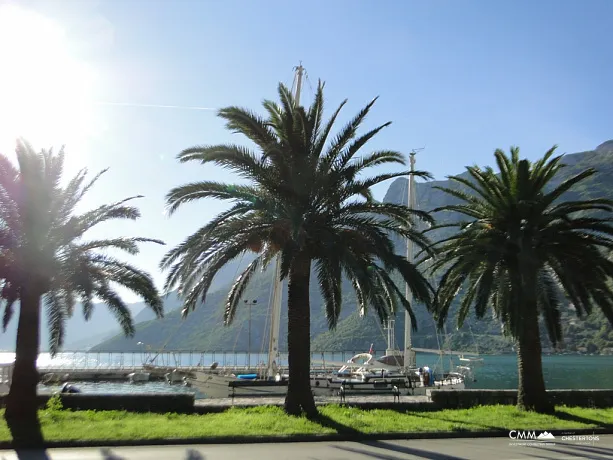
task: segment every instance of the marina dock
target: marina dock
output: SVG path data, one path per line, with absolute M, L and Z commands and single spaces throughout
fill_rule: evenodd
M 265 370 L 259 368 L 240 366 L 218 367 L 214 369 L 210 367 L 182 366 L 133 366 L 135 367 L 111 368 L 102 367 L 98 368 L 69 368 L 65 367 L 57 368 L 39 368 L 40 383 L 81 382 L 117 382 L 128 381 L 128 375 L 132 373 L 145 372 L 150 374 L 149 381 L 165 381 L 167 373 L 174 372 L 182 375 L 189 376 L 191 371 L 196 370 L 202 372 L 219 373 L 250 374 L 261 373 Z M 328 372 L 335 369 L 333 367 L 315 366 L 313 372 Z
M 75 382 L 107 382 L 128 381 L 128 375 L 132 373 L 145 372 L 150 374 L 149 381 L 164 381 L 166 374 L 174 371 L 184 375 L 189 375 L 191 370 L 197 370 L 207 372 L 214 372 L 208 367 L 183 366 L 179 367 L 155 366 L 154 367 L 134 366 L 135 367 L 111 368 L 68 368 L 64 367 L 60 368 L 40 368 L 39 372 L 41 383 L 62 382 L 70 381 Z M 258 370 L 244 367 L 237 368 L 229 368 L 228 372 L 251 373 Z M 219 372 L 219 367 L 215 372 Z

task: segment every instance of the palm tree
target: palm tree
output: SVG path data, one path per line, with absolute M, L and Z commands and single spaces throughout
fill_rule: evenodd
M 84 240 L 85 233 L 98 224 L 115 219 L 137 219 L 140 215 L 138 209 L 125 204 L 134 197 L 78 214 L 75 208 L 102 173 L 86 183 L 86 171 L 82 171 L 70 180 L 65 187 L 60 185 L 64 162 L 63 148 L 57 155 L 50 150 L 36 153 L 28 143 L 20 140 L 16 147 L 18 170 L 5 155 L 0 155 L 0 297 L 5 305 L 2 327 L 6 328 L 13 315 L 15 304 L 20 303 L 16 345 L 16 357 L 13 378 L 6 406 L 5 417 L 13 436 L 14 445 L 41 445 L 42 439 L 37 414 L 37 390 L 38 377 L 36 362 L 39 351 L 39 329 L 41 306 L 43 299 L 48 315 L 50 332 L 50 350 L 53 356 L 61 348 L 64 340 L 64 321 L 73 314 L 76 301 L 81 300 L 84 317 L 88 320 L 92 313 L 94 297 L 99 299 L 111 309 L 126 334 L 134 334 L 134 328 L 129 309 L 114 289 L 113 284 L 120 285 L 141 296 L 160 318 L 163 313 L 163 305 L 151 277 L 144 272 L 104 252 L 109 249 L 122 250 L 131 254 L 138 254 L 138 243 L 147 242 L 164 243 L 146 238 L 121 238 Z
M 166 197 L 170 214 L 186 203 L 208 197 L 230 201 L 233 205 L 166 254 L 160 266 L 169 271 L 165 288 L 169 290 L 178 285 L 180 294 L 184 297 L 184 314 L 194 309 L 198 302 L 204 302 L 213 277 L 222 266 L 249 250 L 259 255 L 236 280 L 228 295 L 224 318 L 226 324 L 231 322 L 245 288 L 258 268 L 266 268 L 276 255 L 281 256 L 281 279 L 288 278 L 288 330 L 289 378 L 285 409 L 290 415 L 305 411 L 309 416 L 317 413 L 310 387 L 310 317 L 309 288 L 313 267 L 323 296 L 329 327 L 334 328 L 339 317 L 342 302 L 341 281 L 343 273 L 350 279 L 357 294 L 358 306 L 363 312 L 371 305 L 382 320 L 401 304 L 415 320 L 410 305 L 392 280 L 391 274 L 397 270 L 415 293 L 415 300 L 431 304 L 435 291 L 414 265 L 394 253 L 392 234 L 412 239 L 420 247 L 428 250 L 428 239 L 410 227 L 414 218 L 431 221 L 429 214 L 397 205 L 375 202 L 369 188 L 389 179 L 409 175 L 408 171 L 364 177 L 369 168 L 385 164 L 404 164 L 404 157 L 395 151 L 378 151 L 361 157 L 357 156 L 363 146 L 390 123 L 384 124 L 356 138 L 356 132 L 374 104 L 375 99 L 363 109 L 331 140 L 330 134 L 344 101 L 327 122 L 323 121 L 323 85 L 320 81 L 312 105 L 307 109 L 297 105 L 289 90 L 282 83 L 278 89 L 280 104 L 267 100 L 262 102 L 268 117 L 263 118 L 248 110 L 235 107 L 222 108 L 217 114 L 225 120 L 228 129 L 242 134 L 256 145 L 257 152 L 235 145 L 198 146 L 184 150 L 178 156 L 179 162 L 215 163 L 236 173 L 249 183 L 242 185 L 230 185 L 212 181 L 191 183 L 172 189 Z
M 465 220 L 454 224 L 458 231 L 454 235 L 439 242 L 440 257 L 431 268 L 443 273 L 438 289 L 435 312 L 440 326 L 444 323 L 454 299 L 461 288 L 463 293 L 459 308 L 458 325 L 462 325 L 473 304 L 477 317 L 483 317 L 491 306 L 495 315 L 502 323 L 505 331 L 515 339 L 518 358 L 518 408 L 546 413 L 552 412 L 554 407 L 547 397 L 542 371 L 539 315 L 554 346 L 561 342 L 561 310 L 570 302 L 579 316 L 590 313 L 595 304 L 613 324 L 613 294 L 610 283 L 613 272 L 613 262 L 606 257 L 613 246 L 612 201 L 604 199 L 561 201 L 567 191 L 596 173 L 592 168 L 567 178 L 554 188 L 550 182 L 563 167 L 562 156 L 553 157 L 555 146 L 535 163 L 519 158 L 519 148 L 512 148 L 510 157 L 500 150 L 495 152 L 499 175 L 490 168 L 467 167 L 470 178 L 450 177 L 460 188 L 440 188 L 460 202 L 440 209 L 459 214 Z

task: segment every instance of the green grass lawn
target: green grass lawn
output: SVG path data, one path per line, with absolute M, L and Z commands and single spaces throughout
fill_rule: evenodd
M 460 410 L 447 410 L 432 412 L 397 412 L 393 410 L 364 410 L 335 406 L 326 406 L 319 409 L 323 419 L 318 422 L 308 420 L 303 417 L 291 417 L 284 414 L 280 407 L 263 407 L 244 409 L 231 409 L 222 413 L 199 415 L 155 414 L 141 414 L 118 411 L 82 411 L 40 410 L 40 417 L 45 438 L 50 441 L 73 440 L 141 440 L 160 438 L 181 438 L 313 434 L 324 434 L 352 431 L 369 434 L 382 433 L 406 433 L 525 429 L 540 430 L 613 427 L 613 409 L 559 408 L 555 416 L 541 415 L 518 411 L 514 406 L 489 406 Z M 0 418 L 0 441 L 10 441 L 10 435 L 3 418 Z

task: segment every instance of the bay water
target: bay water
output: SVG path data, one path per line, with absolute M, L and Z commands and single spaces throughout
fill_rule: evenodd
M 135 353 L 62 352 L 53 358 L 47 353 L 41 353 L 37 363 L 40 370 L 51 369 L 95 369 L 139 367 L 147 361 L 162 366 L 182 366 L 209 365 L 216 361 L 221 366 L 239 366 L 264 364 L 268 356 L 261 353 L 210 352 L 193 352 Z M 613 389 L 613 356 L 585 355 L 543 355 L 543 374 L 548 389 Z M 467 381 L 466 388 L 483 389 L 517 389 L 517 356 L 513 355 L 481 355 L 484 361 L 482 365 L 475 369 L 475 381 Z M 168 385 L 163 382 L 150 382 L 136 385 L 120 382 L 79 382 L 78 387 L 85 393 L 123 393 L 196 392 L 192 388 L 176 385 Z M 313 353 L 313 359 L 324 360 L 333 367 L 348 360 L 355 352 Z M 417 353 L 417 366 L 437 365 L 438 355 Z M 443 359 L 443 366 L 448 369 L 452 365 L 460 364 L 457 358 L 448 356 Z M 15 355 L 9 352 L 0 354 L 0 362 L 11 362 Z M 280 365 L 286 364 L 288 356 L 281 354 Z M 48 391 L 55 391 L 56 387 L 44 387 Z

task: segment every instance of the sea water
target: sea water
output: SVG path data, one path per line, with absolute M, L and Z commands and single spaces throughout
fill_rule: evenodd
M 179 353 L 167 352 L 156 354 L 132 353 L 65 352 L 57 354 L 53 359 L 48 353 L 40 353 L 37 365 L 42 372 L 46 368 L 64 369 L 81 368 L 94 369 L 138 367 L 154 358 L 154 364 L 162 366 L 180 366 L 210 365 L 216 361 L 221 366 L 245 366 L 249 364 L 254 367 L 265 362 L 268 356 L 260 353 L 210 352 L 183 352 Z M 543 372 L 547 388 L 552 389 L 613 389 L 613 356 L 563 355 L 543 355 Z M 467 388 L 482 389 L 516 389 L 518 376 L 516 355 L 480 355 L 484 360 L 483 364 L 475 369 L 475 381 L 466 380 Z M 179 385 L 169 385 L 163 382 L 150 382 L 139 384 L 116 382 L 78 382 L 78 386 L 83 392 L 92 393 L 195 392 L 195 389 Z M 336 364 L 346 362 L 355 352 L 336 353 L 313 353 L 313 359 L 325 360 L 333 369 Z M 417 366 L 434 366 L 441 363 L 437 355 L 417 353 Z M 446 357 L 442 359 L 444 368 L 460 364 L 457 357 Z M 0 363 L 14 360 L 14 353 L 0 353 Z M 282 353 L 280 364 L 285 365 L 288 359 Z M 52 386 L 46 386 L 47 391 L 57 389 Z

